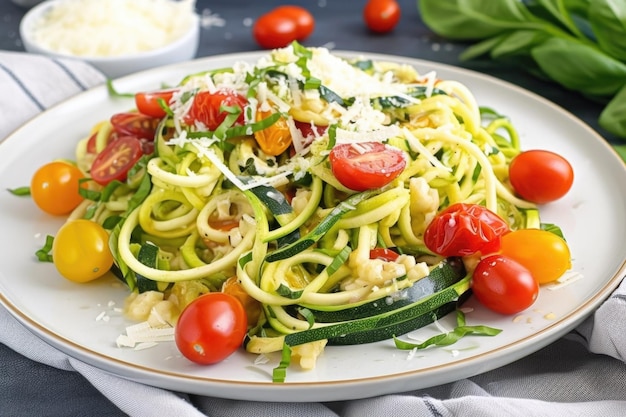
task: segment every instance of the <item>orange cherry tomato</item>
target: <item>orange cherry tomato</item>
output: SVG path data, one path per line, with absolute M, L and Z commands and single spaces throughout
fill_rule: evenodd
M 292 137 L 286 120 L 284 117 L 280 117 L 275 123 L 264 129 L 254 132 L 254 136 L 259 146 L 264 153 L 268 155 L 275 156 L 279 155 L 289 148 L 292 142 Z M 256 116 L 256 120 L 259 121 L 271 116 L 273 112 L 271 110 L 265 111 L 257 110 Z
M 222 292 L 232 295 L 240 301 L 246 313 L 248 326 L 252 326 L 256 325 L 260 316 L 262 309 L 261 303 L 248 294 L 243 287 L 236 276 L 233 276 L 225 281 L 222 286 Z
M 569 247 L 563 238 L 549 231 L 538 229 L 521 229 L 505 234 L 501 239 L 501 243 L 500 252 L 510 258 L 520 263 L 528 269 L 540 285 L 554 281 L 563 275 L 567 270 L 571 268 L 571 257 Z
M 77 166 L 66 162 L 56 161 L 44 165 L 38 169 L 32 177 L 30 186 L 31 196 L 36 205 L 43 211 L 49 214 L 56 215 L 67 215 L 73 210 L 83 201 L 83 197 L 79 193 L 79 180 L 85 177 Z
M 363 10 L 363 17 L 367 26 L 371 31 L 379 33 L 385 33 L 393 30 L 398 23 L 401 15 L 401 10 L 399 5 L 396 0 L 369 0 Z
M 539 204 L 545 204 L 556 200 L 564 196 L 571 188 L 574 178 L 573 168 L 567 160 L 554 152 L 543 150 L 530 150 L 521 153 L 512 160 L 509 167 L 509 177 L 512 187 L 518 195 L 527 200 Z
M 114 180 L 122 181 L 126 180 L 128 172 L 143 155 L 142 144 L 140 140 L 133 136 L 123 136 L 108 144 L 106 148 L 96 156 L 92 164 L 90 173 L 92 178 L 100 185 L 105 185 Z

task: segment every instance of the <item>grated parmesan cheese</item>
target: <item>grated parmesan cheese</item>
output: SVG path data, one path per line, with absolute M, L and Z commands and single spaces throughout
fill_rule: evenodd
M 165 327 L 152 327 L 149 322 L 145 321 L 126 327 L 126 334 L 120 334 L 116 340 L 117 347 L 127 347 L 139 350 L 154 346 L 159 342 L 174 341 L 174 327 L 169 326 Z
M 65 0 L 57 3 L 37 22 L 33 30 L 34 39 L 43 47 L 56 52 L 77 56 L 96 57 L 118 56 L 153 50 L 167 45 L 182 37 L 193 23 L 195 0 L 182 0 L 178 1 L 164 0 Z

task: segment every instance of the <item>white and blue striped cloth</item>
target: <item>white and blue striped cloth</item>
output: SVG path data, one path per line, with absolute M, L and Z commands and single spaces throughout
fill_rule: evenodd
M 431 417 L 476 416 L 606 417 L 626 415 L 626 282 L 622 284 L 594 314 L 573 332 L 538 352 L 507 366 L 470 378 L 444 385 L 412 392 L 367 399 L 328 403 L 265 403 L 229 400 L 170 392 L 119 378 L 68 356 L 38 339 L 12 317 L 8 311 L 0 306 L 0 342 L 26 357 L 61 370 L 78 372 L 124 413 L 130 416 L 225 417 L 300 417 L 427 416 Z M 90 66 L 79 61 L 55 60 L 33 55 L 0 51 L 0 140 L 35 115 L 50 106 L 81 91 L 105 82 L 104 76 Z M 34 372 L 23 377 L 37 378 Z
M 4 138 L 16 128 L 43 110 L 71 96 L 104 82 L 105 78 L 102 73 L 82 61 L 50 58 L 38 55 L 16 52 L 10 52 L 0 51 L 0 93 L 2 97 L 0 101 L 0 139 Z

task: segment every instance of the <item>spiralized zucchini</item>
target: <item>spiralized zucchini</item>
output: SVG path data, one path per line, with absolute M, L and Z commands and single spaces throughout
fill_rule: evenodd
M 167 295 L 184 293 L 185 285 L 202 285 L 208 291 L 218 291 L 223 281 L 232 276 L 264 308 L 256 330 L 282 335 L 327 325 L 293 314 L 288 306 L 327 306 L 355 305 L 401 292 L 425 276 L 441 260 L 424 247 L 423 232 L 437 212 L 456 202 L 482 204 L 508 221 L 512 229 L 528 227 L 536 223 L 535 206 L 514 196 L 507 182 L 508 164 L 520 151 L 516 130 L 509 120 L 489 112 L 483 114 L 469 88 L 455 80 L 437 80 L 434 74 L 421 75 L 412 67 L 395 63 L 339 58 L 323 48 L 305 48 L 296 44 L 274 51 L 254 64 L 241 62 L 229 68 L 190 75 L 181 82 L 155 137 L 155 154 L 94 209 L 91 201 L 78 209 L 78 215 L 87 215 L 104 224 L 111 222 L 112 246 L 121 275 L 134 292 L 155 288 Z M 408 164 L 400 176 L 384 188 L 357 193 L 348 189 L 333 176 L 327 154 L 336 143 L 379 141 L 404 152 Z M 199 122 L 188 126 L 184 118 L 199 91 L 234 91 L 248 97 L 243 127 L 230 118 L 212 132 Z M 255 132 L 263 131 L 268 138 L 279 118 L 285 119 L 292 146 L 278 155 L 266 155 L 255 138 Z M 395 247 L 404 253 L 396 262 L 370 258 L 370 250 L 376 247 Z M 141 245 L 156 245 L 160 251 L 157 264 L 147 265 L 138 257 Z M 89 167 L 90 159 L 84 140 L 77 148 L 78 166 Z M 247 349 L 257 352 L 281 349 L 275 339 L 264 348 L 257 339 Z M 98 147 L 102 147 L 111 127 L 105 122 L 96 127 Z M 298 128 L 309 124 L 313 133 L 306 139 Z M 273 116 L 260 120 L 256 116 L 260 110 Z M 154 287 L 138 285 L 147 280 L 160 284 Z

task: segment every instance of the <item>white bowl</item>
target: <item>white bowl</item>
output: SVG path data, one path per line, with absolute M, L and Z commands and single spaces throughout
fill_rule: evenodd
M 21 21 L 19 30 L 24 47 L 27 52 L 46 55 L 54 57 L 78 59 L 88 62 L 98 69 L 106 76 L 111 79 L 119 77 L 147 69 L 174 63 L 187 61 L 193 59 L 196 55 L 199 43 L 200 33 L 199 17 L 194 12 L 191 19 L 192 23 L 185 34 L 176 40 L 162 47 L 152 50 L 129 54 L 113 56 L 84 56 L 72 55 L 55 51 L 36 42 L 33 35 L 37 24 L 50 9 L 65 0 L 47 0 L 34 7 L 27 12 Z

